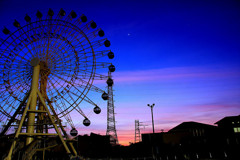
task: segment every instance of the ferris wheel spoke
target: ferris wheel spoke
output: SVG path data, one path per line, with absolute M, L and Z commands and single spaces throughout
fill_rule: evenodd
M 10 85 L 5 85 L 6 89 L 6 91 L 7 91 L 11 94 L 12 93 L 13 94 L 12 97 L 16 99 L 17 97 L 15 93 L 20 93 L 21 92 L 20 87 L 23 87 L 20 85 L 18 87 L 19 82 L 20 83 L 20 79 L 19 81 Z M 17 92 L 13 93 L 12 89 L 13 87 L 15 91 L 16 89 L 20 92 Z M 12 87 L 7 87 L 10 86 Z
M 105 91 L 101 89 L 100 88 L 93 85 L 92 85 L 90 89 L 90 90 L 100 93 L 104 93 Z
M 75 81 L 80 80 L 82 82 L 83 79 L 88 79 L 93 76 L 89 71 L 89 74 L 85 72 L 82 74 L 74 75 L 70 78 L 70 75 L 69 77 L 68 74 L 64 74 L 63 72 L 63 75 L 67 75 L 67 76 L 71 79 L 70 80 L 69 83 L 73 83 L 74 81 L 75 79 Z
M 68 89 L 65 93 L 67 93 L 68 97 L 73 101 L 74 101 L 74 98 L 70 95 L 72 94 L 68 94 L 72 92 L 70 92 L 71 88 L 69 86 L 69 91 Z M 63 97 L 63 93 L 58 91 L 57 89 L 58 92 L 57 93 L 60 97 L 61 95 L 61 99 Z M 59 85 L 62 85 L 57 81 L 55 82 Z M 67 84 L 70 85 L 71 85 L 72 88 L 74 86 L 71 84 Z M 52 80 L 51 83 L 53 84 Z M 65 95 L 66 95 L 67 94 L 65 94 Z
M 23 36 L 24 35 L 19 35 L 21 36 L 17 37 L 15 37 L 14 41 L 15 43 L 17 39 L 18 40 L 21 41 L 17 44 L 20 45 L 26 46 L 24 47 L 28 50 L 28 54 L 29 52 L 32 56 L 33 55 L 32 51 L 30 49 L 26 44 L 24 41 L 25 40 L 23 40 L 18 37 Z M 24 31 L 24 33 L 25 33 L 25 32 Z M 22 34 L 23 34 L 23 33 L 22 32 Z
M 77 18 L 73 24 L 76 26 L 80 26 L 82 28 L 81 26 L 85 23 L 82 21 L 82 17 L 86 16 L 83 14 Z
M 81 40 L 83 41 L 78 41 L 78 43 L 76 45 L 76 49 L 79 51 L 84 53 L 87 52 L 91 51 L 92 47 L 91 49 L 91 46 L 86 39 Z M 79 50 L 80 49 L 82 50 Z
M 51 81 L 53 80 L 49 80 L 49 81 L 51 84 L 54 90 L 57 94 L 57 96 L 55 96 L 54 97 L 55 100 L 59 99 L 58 95 L 59 96 L 64 99 L 67 103 L 71 105 L 72 104 L 68 101 L 70 100 L 66 100 L 68 99 L 62 96 L 62 95 L 55 86 L 57 86 Z M 59 85 L 60 85 L 59 82 L 55 82 Z M 70 96 L 70 94 L 67 95 Z M 71 100 L 71 97 L 70 98 Z M 51 101 L 52 101 L 52 100 L 51 99 Z
M 70 81 L 63 78 L 54 73 L 50 73 L 57 77 L 59 78 L 59 77 L 64 81 L 70 84 L 73 84 L 71 83 L 75 80 L 81 80 L 82 82 L 82 79 L 88 79 L 93 76 L 93 73 L 89 72 L 88 74 L 87 71 L 83 71 L 85 72 L 82 74 L 74 75 L 70 75 L 67 73 L 62 73 L 59 75 L 64 76 L 65 75 L 70 78 Z
M 3 118 L 2 119 L 3 115 L 9 118 L 12 116 L 10 115 L 6 112 L 4 112 L 1 108 L 0 113 L 1 111 L 2 115 L 0 119 L 1 121 Z
M 75 66 L 75 67 L 79 65 L 79 61 L 78 60 L 74 60 L 74 57 L 67 56 L 63 56 L 61 57 L 60 55 L 59 57 L 55 57 L 55 59 L 53 59 L 59 63 L 55 65 L 55 66 L 59 68 L 63 68 L 63 66 L 71 66 L 68 68 L 73 68 Z M 68 62 L 70 63 L 65 63 Z M 74 63 L 74 66 L 73 65 Z
M 68 47 L 69 49 L 73 49 L 74 47 L 75 46 L 71 45 L 71 42 L 65 38 L 67 40 L 65 40 L 67 43 L 68 44 L 72 47 Z M 67 48 L 63 46 L 60 50 L 61 52 L 64 48 L 65 49 Z M 56 47 L 54 48 L 60 48 L 58 47 L 60 46 Z M 68 52 L 70 50 L 65 51 Z M 79 34 L 75 35 L 78 36 L 78 35 Z M 72 35 L 71 37 L 73 37 Z M 75 41 L 76 41 L 76 40 L 75 39 Z M 58 52 L 59 52 L 59 51 L 58 50 Z
M 71 128 L 75 128 L 74 124 L 69 114 L 65 114 L 64 117 L 71 127 Z
M 41 21 L 39 21 L 33 24 L 34 26 L 32 30 L 32 32 L 34 32 L 30 37 L 31 45 L 35 51 L 36 57 L 37 55 L 39 56 L 41 55 L 41 51 L 42 47 L 45 47 L 42 44 L 43 39 L 41 39 L 41 34 L 44 27 L 42 25 Z
M 5 79 L 6 83 L 10 83 L 8 85 L 14 86 L 21 82 L 23 77 L 22 75 L 17 75 L 19 76 L 14 75 L 14 78 L 12 75 L 11 79 L 7 80 L 6 81 Z M 19 73 L 21 72 L 16 72 Z M 10 82 L 11 80 L 11 84 Z M 24 71 L 24 73 L 25 73 L 25 72 Z M 16 81 L 15 82 L 15 80 L 16 80 Z
M 79 106 L 78 105 L 75 109 L 77 112 L 85 118 L 87 118 L 87 117 Z
M 13 54 L 15 55 L 13 56 L 17 56 L 23 60 L 29 61 L 26 59 L 26 58 L 16 53 L 11 50 L 6 50 L 10 53 L 6 53 L 9 55 L 5 55 L 3 50 L 3 52 L 2 52 L 1 56 L 3 56 L 3 57 L 8 59 L 12 61 L 11 57 L 13 57 L 12 53 Z
M 35 49 L 33 48 L 29 48 L 27 43 L 25 42 L 30 42 L 31 38 L 30 37 L 27 33 L 28 32 L 23 30 L 25 29 L 21 28 L 21 31 L 23 32 L 21 32 L 23 36 L 23 34 L 27 37 L 24 39 L 20 40 L 20 42 L 23 42 L 25 46 L 25 49 L 26 47 L 28 51 L 33 57 L 34 53 L 31 53 L 35 51 Z
M 91 26 L 94 22 L 96 26 L 96 23 L 92 20 L 88 22 L 84 25 L 85 26 L 80 29 L 85 33 L 86 33 L 86 34 L 89 40 L 90 37 L 91 39 L 93 35 L 95 39 L 95 37 L 99 34 L 95 34 L 100 30 L 102 29 L 93 30 L 95 31 L 91 32 L 88 32 L 93 29 L 95 28 L 91 27 Z
M 58 78 L 68 83 L 69 84 L 73 86 L 71 87 L 75 88 L 73 89 L 79 92 L 80 94 L 81 92 L 80 98 L 81 96 L 82 95 L 83 95 L 83 92 L 81 91 L 76 87 L 74 86 L 76 85 L 74 85 L 70 82 L 56 75 Z M 77 97 L 79 96 L 79 95 L 69 90 L 70 94 L 71 93 Z M 86 89 L 86 86 L 85 87 Z M 86 98 L 86 95 L 85 96 Z M 83 97 L 83 98 L 84 98 L 85 97 Z
M 69 81 L 55 74 L 54 73 L 55 76 L 65 82 L 73 87 L 78 91 L 81 93 L 83 92 L 81 91 L 75 87 L 76 86 Z
M 8 105 L 9 107 L 9 108 L 6 113 L 9 113 L 7 114 L 11 115 L 12 111 L 16 109 L 16 107 L 12 105 L 12 102 L 10 100 L 8 103 L 8 99 L 7 101 L 4 101 L 6 102 L 2 104 L 4 105 Z
M 95 106 L 97 105 L 90 99 L 86 96 L 84 97 L 86 98 L 82 99 L 90 104 L 94 105 Z M 76 96 L 79 96 L 77 94 L 71 91 L 69 92 Z M 78 105 L 77 104 L 77 106 L 78 106 Z
M 51 45 L 51 52 L 55 53 L 53 52 L 58 53 L 63 53 L 63 50 L 66 50 L 65 53 L 69 53 L 67 52 L 71 49 L 67 50 L 65 49 L 69 48 L 73 48 L 71 47 L 70 47 L 68 43 L 61 43 L 57 41 L 55 41 L 55 43 Z M 50 55 L 53 56 L 55 55 Z M 63 42 L 65 42 L 64 40 Z
M 104 93 L 105 91 L 93 85 L 90 86 L 92 87 L 89 87 L 90 90 L 100 93 Z M 86 85 L 80 85 L 78 84 L 80 83 L 76 83 L 75 86 L 82 87 L 88 86 L 87 85 L 89 83 L 81 79 L 80 81 L 84 84 Z
M 76 77 L 72 71 L 70 69 L 69 72 L 60 72 L 56 73 L 52 72 L 51 73 L 53 76 L 54 78 L 54 76 L 58 78 L 59 77 L 65 77 L 60 80 L 64 80 L 62 81 L 69 83 L 73 83 L 73 82 L 75 78 L 73 77 Z
M 84 80 L 85 79 L 89 79 L 89 77 L 93 76 L 91 72 L 90 71 L 86 71 L 82 74 L 79 74 L 77 77 L 77 79 Z M 108 78 L 107 76 L 101 74 L 95 73 L 94 74 L 94 79 L 97 80 L 104 80 Z
M 41 34 L 39 35 L 44 35 L 45 36 L 46 31 L 47 21 L 42 21 L 41 18 L 39 24 L 38 22 L 39 28 L 38 26 L 39 30 L 38 32 Z M 43 38 L 41 42 L 40 44 L 41 44 L 39 48 L 39 51 L 40 57 L 43 57 L 40 55 L 44 55 L 45 53 L 46 45 L 46 41 L 47 35 L 45 38 L 44 36 L 44 40 Z
M 94 54 L 91 50 L 91 52 L 85 52 L 85 57 L 81 59 L 81 57 L 79 60 L 91 58 L 93 53 L 95 56 L 95 58 L 101 58 L 107 55 L 107 53 L 108 53 L 112 50 L 104 50 L 102 51 L 95 51 Z
M 92 42 L 91 45 L 86 44 L 84 45 L 76 46 L 76 48 L 81 48 L 83 49 L 79 50 L 81 52 L 86 50 L 95 49 L 96 49 L 104 45 L 104 41 L 107 40 L 106 38 L 104 39 L 102 39 L 95 41 Z
M 108 76 L 96 73 L 94 75 L 95 78 L 93 79 L 98 80 L 107 80 Z
M 100 62 L 95 62 L 96 69 L 104 68 L 108 68 L 111 64 L 112 63 Z M 83 62 L 87 63 L 83 66 L 88 67 L 89 67 L 89 68 L 93 66 L 94 65 L 90 63 L 91 61 L 79 61 L 81 65 L 82 62 L 85 63 Z
M 63 39 L 67 39 L 68 36 L 72 34 L 71 33 L 74 31 L 72 29 L 69 33 L 68 31 L 70 28 L 69 26 L 66 31 L 65 29 L 63 30 L 65 31 L 61 32 L 60 37 L 63 35 L 65 36 L 63 37 L 66 37 Z M 56 43 L 54 43 L 52 47 L 53 48 L 58 48 L 59 46 L 56 47 Z M 67 33 L 67 35 L 65 35 L 64 34 Z M 67 26 L 63 27 L 65 28 Z
M 53 47 L 55 46 L 51 47 L 53 48 L 52 51 L 52 53 L 63 53 L 63 56 L 66 58 L 64 55 L 64 53 L 69 53 L 67 51 L 63 52 L 63 50 L 67 47 L 65 45 L 61 45 L 62 48 L 55 51 L 55 50 Z M 54 57 L 54 59 L 58 60 L 55 58 L 60 58 L 58 59 L 62 58 L 64 58 L 59 55 L 56 57 L 57 56 L 53 54 L 48 57 L 51 59 Z M 60 46 L 57 46 L 58 49 Z M 69 54 L 68 56 L 70 56 Z
M 67 108 L 63 111 L 60 113 L 58 113 L 63 115 L 61 116 L 64 116 L 72 110 L 69 111 L 69 109 L 70 107 L 69 107 Z M 71 102 L 70 104 L 68 100 L 65 100 L 67 99 L 62 96 L 63 99 L 71 106 L 75 103 L 75 102 L 71 104 Z M 54 89 L 58 92 L 55 88 Z M 67 92 L 68 94 L 69 89 Z M 70 96 L 70 94 L 67 95 Z M 75 108 L 74 106 L 73 110 Z M 53 84 L 52 81 L 51 83 Z
M 47 53 L 46 57 L 47 56 L 48 58 L 50 45 L 52 41 L 53 40 L 49 37 L 51 36 L 48 36 L 47 45 L 46 55 Z M 48 22 L 48 33 L 51 33 L 54 25 L 53 25 L 51 20 L 52 18 L 51 16 L 50 19 Z M 51 47 L 51 49 L 54 48 L 55 45 L 54 45 L 52 46 Z M 56 41 L 54 41 L 54 44 L 55 44 Z
M 65 113 L 64 112 L 64 110 L 67 110 L 67 106 L 66 108 L 65 103 L 62 102 L 62 98 L 61 100 L 60 98 L 61 104 L 58 104 L 56 101 L 56 105 L 60 111 L 61 112 Z M 74 128 L 74 125 L 72 120 L 70 116 L 68 115 L 70 114 L 65 114 L 64 117 L 68 123 L 69 123 L 72 128 Z
M 5 110 L 0 104 L 0 112 L 4 114 L 5 116 L 10 117 L 11 117 L 11 115 L 7 113 L 9 112 L 5 111 Z
M 29 38 L 29 42 L 30 44 L 32 49 L 35 50 L 36 50 L 36 48 L 35 43 L 31 43 L 31 37 L 29 36 L 34 35 L 35 35 L 37 34 L 33 32 L 33 27 L 34 29 L 33 23 L 29 23 L 31 24 L 27 26 L 27 31 L 28 29 L 27 35 L 28 39 L 25 40 L 28 40 Z M 31 33 L 30 34 L 30 32 L 31 32 Z
M 74 52 L 75 54 L 75 57 L 79 56 L 75 53 L 76 52 L 75 51 L 72 46 L 68 46 L 69 44 L 69 42 L 67 46 L 67 44 L 61 46 L 63 47 L 59 49 L 61 50 L 56 51 L 58 52 L 62 53 L 61 52 L 66 53 L 68 53 L 71 52 L 69 53 Z M 60 56 L 59 58 L 61 58 Z M 54 46 L 53 45 L 53 47 L 54 47 Z M 58 46 L 58 48 L 59 48 L 59 47 Z M 53 48 L 53 50 L 54 50 L 54 49 Z M 64 49 L 64 52 L 63 51 Z M 52 56 L 53 56 L 53 55 L 52 54 Z M 77 57 L 77 59 L 78 59 L 78 58 Z
M 95 30 L 91 32 L 86 33 L 87 37 L 88 37 L 89 41 L 93 41 L 97 36 L 98 38 L 98 32 L 102 29 L 97 29 L 99 30 Z
M 85 44 L 89 44 L 90 39 L 89 38 L 88 36 L 84 34 L 84 32 L 78 30 L 78 32 L 74 32 L 77 34 L 75 35 L 71 35 L 68 37 L 67 37 L 69 42 L 70 42 L 75 45 L 71 45 L 73 46 L 81 44 L 79 45 L 81 45 L 85 43 Z

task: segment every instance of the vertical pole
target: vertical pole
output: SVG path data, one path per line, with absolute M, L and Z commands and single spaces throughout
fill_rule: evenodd
M 152 120 L 152 123 L 153 133 L 155 133 L 154 126 L 153 111 L 153 104 L 151 107 Z
M 152 122 L 153 135 L 152 138 L 154 139 L 151 140 L 152 142 L 151 141 L 152 145 L 152 154 L 154 160 L 155 158 L 155 154 L 156 156 L 155 151 L 155 142 L 156 144 L 155 139 L 155 134 L 153 133 L 155 133 L 154 129 L 154 125 L 153 112 L 153 107 L 155 106 L 154 102 L 152 105 L 148 104 L 149 107 L 151 108 Z
M 36 65 L 35 65 L 33 69 L 33 73 L 31 89 L 32 94 L 30 106 L 30 110 L 36 110 L 37 100 L 38 81 L 39 81 L 40 65 L 38 64 Z M 28 117 L 27 132 L 27 133 L 32 134 L 30 133 L 34 133 L 35 114 L 36 113 L 29 113 Z M 33 138 L 31 137 L 27 137 L 26 141 L 26 145 L 30 144 L 33 140 Z
M 154 125 L 153 112 L 153 107 L 155 106 L 154 102 L 152 105 L 148 104 L 148 105 L 151 109 L 152 121 L 153 134 L 154 133 L 155 133 L 154 129 Z

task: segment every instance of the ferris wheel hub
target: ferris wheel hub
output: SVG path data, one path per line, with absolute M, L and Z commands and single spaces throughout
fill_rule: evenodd
M 33 66 L 33 67 L 38 65 L 40 62 L 39 58 L 36 57 L 34 58 L 30 61 L 31 66 Z

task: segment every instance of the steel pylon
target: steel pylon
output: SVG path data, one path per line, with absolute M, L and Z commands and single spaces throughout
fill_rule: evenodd
M 114 104 L 113 95 L 113 82 L 111 73 L 109 70 L 108 75 L 108 82 L 107 80 L 108 88 L 108 96 L 107 113 L 107 128 L 106 135 L 109 135 L 110 137 L 110 142 L 112 145 L 116 145 L 119 144 L 117 134 L 115 120 Z

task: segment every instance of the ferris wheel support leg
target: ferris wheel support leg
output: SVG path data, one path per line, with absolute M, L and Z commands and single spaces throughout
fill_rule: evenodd
M 72 143 L 70 142 L 69 144 L 71 148 L 74 153 L 74 156 L 77 156 L 77 153 Z
M 55 117 L 56 115 L 56 117 L 59 122 L 59 126 L 62 132 L 67 139 L 69 139 L 69 138 L 61 123 L 58 117 L 57 116 L 56 112 L 55 112 L 53 107 L 51 103 L 48 104 L 50 108 L 54 115 Z M 74 156 L 78 156 L 78 155 L 71 141 L 69 144 L 69 146 L 70 146 L 72 151 L 74 154 Z
M 71 153 L 68 147 L 61 134 L 58 128 L 57 127 L 56 123 L 54 121 L 48 108 L 46 105 L 46 104 L 41 94 L 37 88 L 37 94 L 39 97 L 41 102 L 45 108 L 47 112 L 47 114 L 48 114 L 51 121 L 55 129 L 55 130 L 57 133 L 65 149 L 68 154 L 69 154 Z
M 33 70 L 33 74 L 31 88 L 32 96 L 30 106 L 30 110 L 36 110 L 37 100 L 37 95 L 38 85 L 40 69 L 40 65 L 39 64 L 35 66 L 34 66 Z M 32 134 L 30 133 L 34 133 L 35 114 L 36 113 L 29 113 L 28 120 L 27 129 L 27 133 Z M 26 145 L 30 144 L 33 140 L 33 138 L 31 137 L 27 137 L 26 141 Z
M 28 109 L 31 101 L 32 93 L 31 91 L 30 94 L 31 95 L 29 95 L 27 104 L 22 115 L 19 125 L 14 137 L 14 140 L 10 148 L 8 155 L 4 160 L 11 160 L 13 152 L 13 150 L 16 144 L 16 140 L 18 137 L 21 131 L 23 123 L 27 114 Z

